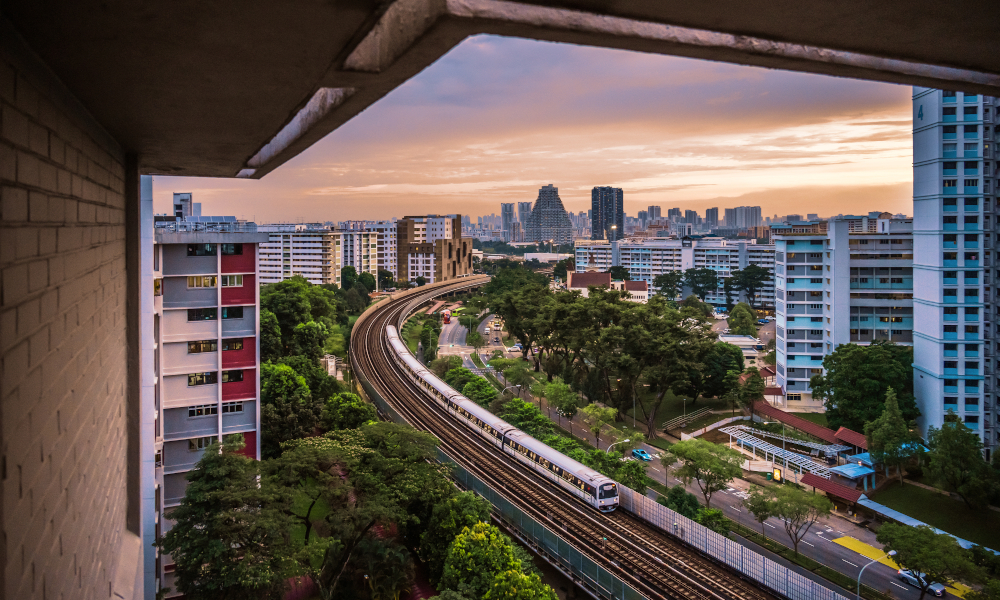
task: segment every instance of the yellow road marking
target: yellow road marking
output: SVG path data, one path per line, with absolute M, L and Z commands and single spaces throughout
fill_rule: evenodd
M 899 571 L 900 566 L 890 558 L 884 556 L 885 552 L 881 550 L 854 538 L 845 536 L 831 540 L 834 542 L 858 553 L 872 560 L 879 559 L 879 562 Z M 966 593 L 973 591 L 967 586 L 957 582 L 947 587 L 948 591 L 960 598 L 964 597 Z

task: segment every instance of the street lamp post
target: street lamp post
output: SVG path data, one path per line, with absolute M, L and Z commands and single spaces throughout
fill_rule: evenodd
M 872 564 L 884 558 L 894 556 L 898 553 L 894 550 L 891 550 L 883 556 L 872 560 L 863 567 L 859 573 L 857 581 L 856 600 L 860 600 L 860 585 L 861 577 L 865 569 Z
M 610 453 L 610 449 L 615 445 L 622 443 L 626 443 L 630 441 L 630 439 L 626 438 L 628 439 L 621 440 L 613 443 L 609 445 L 606 451 L 606 455 Z

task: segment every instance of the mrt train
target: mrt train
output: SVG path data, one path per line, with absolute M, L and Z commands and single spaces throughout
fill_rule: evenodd
M 619 505 L 618 484 L 611 479 L 553 449 L 502 420 L 462 395 L 440 379 L 426 367 L 418 362 L 398 336 L 396 328 L 390 325 L 387 329 L 388 338 L 393 352 L 405 368 L 411 380 L 429 393 L 442 408 L 488 442 L 518 462 L 602 512 L 613 512 Z

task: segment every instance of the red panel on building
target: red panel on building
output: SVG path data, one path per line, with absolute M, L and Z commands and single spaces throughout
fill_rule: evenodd
M 255 258 L 256 244 L 242 244 L 242 254 L 234 255 L 226 254 L 222 254 L 221 259 L 221 272 L 225 274 L 228 273 L 254 273 L 256 270 L 256 262 Z
M 243 381 L 231 381 L 222 383 L 222 397 L 224 401 L 243 399 L 252 399 L 256 398 L 256 369 L 243 369 Z
M 256 338 L 252 337 L 245 338 L 225 338 L 223 348 L 225 348 L 225 341 L 231 340 L 242 340 L 243 348 L 239 350 L 222 350 L 222 368 L 227 369 L 252 367 L 256 367 Z
M 222 299 L 222 305 L 226 306 L 235 305 L 247 305 L 256 303 L 256 288 L 255 275 L 242 275 L 242 287 L 231 287 L 223 286 L 221 295 Z
M 237 453 L 248 457 L 252 459 L 257 459 L 257 446 L 256 431 L 250 431 L 248 432 L 242 432 L 241 435 L 243 436 L 245 445 L 244 448 Z

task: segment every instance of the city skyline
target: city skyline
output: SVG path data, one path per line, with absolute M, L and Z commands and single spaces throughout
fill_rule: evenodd
M 559 187 L 568 211 L 589 209 L 591 188 L 599 185 L 626 189 L 625 212 L 633 216 L 650 204 L 703 211 L 707 208 L 761 205 L 763 216 L 826 208 L 831 214 L 865 212 L 873 204 L 892 212 L 907 212 L 912 202 L 909 87 L 568 45 L 482 36 L 471 38 L 396 91 L 262 181 L 156 177 L 156 211 L 166 211 L 171 192 L 188 190 L 225 213 L 259 221 L 383 219 L 412 210 L 476 215 L 497 212 L 499 202 L 533 202 L 539 187 L 550 182 Z

